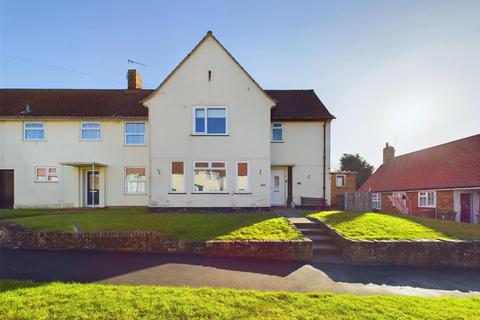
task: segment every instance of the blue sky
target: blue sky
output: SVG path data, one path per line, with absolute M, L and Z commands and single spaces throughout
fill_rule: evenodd
M 210 29 L 264 89 L 313 89 L 337 119 L 332 124 L 332 167 L 337 168 L 340 154 L 358 152 L 376 167 L 381 163 L 382 148 L 385 142 L 396 143 L 397 155 L 475 134 L 480 133 L 480 1 L 17 1 L 0 1 L 0 87 L 51 88 L 124 88 L 128 58 L 142 62 L 148 67 L 139 66 L 146 88 L 155 88 L 205 34 Z M 73 72 L 45 65 L 53 65 L 77 71 Z M 35 65 L 24 60 L 41 62 Z

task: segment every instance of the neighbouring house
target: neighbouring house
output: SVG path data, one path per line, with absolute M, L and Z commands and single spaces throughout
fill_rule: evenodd
M 383 153 L 383 163 L 365 183 L 360 187 L 359 191 L 372 192 L 373 208 L 386 212 L 399 212 L 404 211 L 412 215 L 433 218 L 451 219 L 467 223 L 480 223 L 480 134 L 396 157 L 394 148 L 387 143 Z
M 330 173 L 331 189 L 331 207 L 335 209 L 343 209 L 344 203 L 343 198 L 344 192 L 355 192 L 356 188 L 357 172 L 349 171 L 338 171 Z
M 301 196 L 330 199 L 330 123 L 334 118 L 312 90 L 263 90 L 212 34 L 208 33 L 155 90 L 142 89 L 140 74 L 135 70 L 128 70 L 128 89 L 0 89 L 0 207 L 73 207 L 148 206 L 154 209 L 196 207 L 244 208 L 299 205 Z

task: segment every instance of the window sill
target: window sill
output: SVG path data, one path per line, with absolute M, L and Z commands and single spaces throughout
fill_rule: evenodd
M 284 143 L 284 141 L 271 141 L 271 143 Z
M 48 140 L 44 139 L 23 139 L 23 141 L 28 142 L 45 142 Z
M 124 195 L 129 196 L 144 196 L 148 194 L 146 193 L 124 193 Z
M 35 179 L 34 183 L 58 183 L 58 181 L 36 181 Z
M 435 206 L 418 206 L 418 208 L 429 209 L 434 209 L 437 207 Z
M 184 192 L 168 192 L 168 194 L 175 195 L 185 195 L 188 193 Z
M 251 192 L 236 192 L 233 194 L 242 195 L 250 195 L 253 193 Z
M 230 193 L 228 192 L 192 192 L 192 194 L 208 195 L 211 194 L 209 195 L 214 194 L 223 194 L 225 195 Z
M 103 139 L 80 139 L 80 142 L 103 142 Z
M 191 136 L 229 136 L 229 134 L 206 134 L 196 133 L 192 133 Z
M 124 147 L 145 147 L 148 145 L 146 144 L 124 144 Z

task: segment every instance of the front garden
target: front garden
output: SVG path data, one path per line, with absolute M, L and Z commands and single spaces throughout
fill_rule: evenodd
M 480 319 L 480 297 L 456 298 L 451 297 L 429 298 L 398 296 L 361 296 L 324 293 L 309 293 L 265 292 L 246 290 L 201 288 L 202 289 L 146 286 L 122 286 L 87 284 L 45 283 L 35 283 L 27 281 L 0 280 L 0 319 L 180 319 L 357 319 Z
M 151 213 L 145 208 L 110 208 L 106 209 L 65 210 L 51 209 L 21 209 L 0 211 L 0 221 L 12 221 L 34 231 L 66 231 L 79 232 L 86 231 L 157 231 L 166 235 L 173 240 L 286 240 L 303 239 L 301 235 L 289 224 L 285 218 L 279 217 L 271 213 L 243 213 L 239 214 L 207 213 Z
M 475 225 L 444 220 L 438 220 L 394 214 L 378 213 L 371 212 L 363 213 L 357 213 L 337 211 L 325 211 L 323 212 L 307 213 L 308 217 L 316 219 L 325 223 L 345 237 L 352 239 L 378 239 L 401 240 L 430 239 L 446 239 L 469 240 L 480 239 L 480 225 Z

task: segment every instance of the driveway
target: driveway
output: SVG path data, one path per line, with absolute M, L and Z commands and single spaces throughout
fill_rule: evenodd
M 320 262 L 314 263 L 304 263 L 222 258 L 213 258 L 194 256 L 177 256 L 158 254 L 112 253 L 90 252 L 13 250 L 0 248 L 0 278 L 23 279 L 42 281 L 94 282 L 108 284 L 150 285 L 229 288 L 302 292 L 318 291 L 340 293 L 367 294 L 394 294 L 424 296 L 433 296 L 450 295 L 461 296 L 475 294 L 480 294 L 480 272 L 476 270 L 445 268 L 423 268 L 388 266 L 378 266 Z

